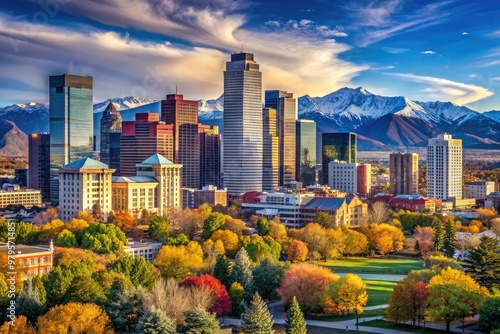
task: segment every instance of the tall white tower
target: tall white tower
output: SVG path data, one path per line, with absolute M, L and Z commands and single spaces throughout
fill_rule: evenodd
M 262 191 L 263 155 L 263 134 L 262 91 L 262 74 L 259 70 L 259 65 L 254 60 L 254 55 L 250 53 L 231 54 L 231 61 L 226 63 L 226 70 L 224 74 L 224 124 L 223 147 L 223 161 L 224 187 L 228 189 L 228 195 L 238 196 L 249 191 Z
M 447 134 L 443 134 L 434 139 L 429 139 L 427 149 L 427 197 L 432 198 L 437 198 L 445 200 L 451 198 L 462 199 L 462 139 L 452 139 L 452 135 Z

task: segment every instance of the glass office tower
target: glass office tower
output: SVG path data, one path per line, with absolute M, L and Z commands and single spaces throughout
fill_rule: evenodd
M 328 184 L 328 166 L 329 162 L 336 160 L 348 163 L 357 163 L 357 133 L 347 132 L 349 133 L 322 133 L 322 184 Z
M 50 190 L 51 198 L 58 199 L 59 195 L 59 170 L 62 166 L 85 157 L 92 157 L 93 151 L 93 78 L 89 76 L 82 76 L 67 74 L 49 77 L 49 97 L 50 129 L 50 161 L 51 171 Z
M 316 125 L 315 121 L 302 119 L 296 121 L 296 180 L 302 182 L 303 186 L 314 185 L 316 181 Z

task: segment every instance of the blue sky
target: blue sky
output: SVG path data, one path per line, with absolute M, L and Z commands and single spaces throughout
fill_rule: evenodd
M 207 1 L 185 0 L 3 0 L 0 6 L 0 106 L 31 101 L 47 102 L 47 76 L 66 72 L 94 76 L 94 101 L 131 95 L 160 100 L 178 85 L 180 93 L 191 99 L 216 98 L 223 92 L 223 68 L 231 53 L 243 50 L 254 53 L 263 73 L 264 89 L 284 89 L 300 95 L 322 96 L 342 87 L 364 87 L 373 93 L 389 96 L 402 96 L 421 101 L 452 101 L 479 111 L 500 110 L 500 5 L 491 0 L 465 1 L 423 1 L 399 0 L 377 1 L 334 1 L 330 0 L 284 1 L 222 0 Z

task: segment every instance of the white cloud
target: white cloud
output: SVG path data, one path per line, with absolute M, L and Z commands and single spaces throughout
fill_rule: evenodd
M 497 31 L 493 31 L 487 34 L 486 33 L 486 37 L 495 38 L 500 38 L 500 30 L 495 30 Z
M 467 84 L 457 82 L 445 79 L 426 76 L 421 76 L 405 73 L 385 73 L 385 74 L 421 84 L 423 85 L 421 91 L 427 94 L 432 99 L 436 99 L 442 101 L 450 101 L 459 105 L 462 105 L 474 102 L 485 98 L 494 95 L 494 93 L 483 87 Z
M 500 77 L 495 77 L 490 80 L 496 81 L 500 81 Z
M 313 22 L 313 21 L 307 19 L 303 19 L 299 22 L 300 24 L 300 25 L 304 26 Z
M 383 47 L 382 50 L 388 53 L 393 54 L 400 54 L 411 51 L 407 48 L 397 48 L 387 47 Z
M 463 32 L 462 35 L 468 35 L 468 32 Z
M 475 78 L 478 76 L 475 74 L 471 74 L 467 77 L 471 78 Z
M 419 52 L 422 54 L 429 55 L 435 55 L 436 53 L 435 51 L 428 50 L 426 51 Z

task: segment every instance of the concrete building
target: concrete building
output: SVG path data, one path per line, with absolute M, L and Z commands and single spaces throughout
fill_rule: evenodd
M 221 184 L 221 136 L 219 132 L 218 126 L 198 124 L 200 148 L 200 187 L 214 185 L 219 188 Z
M 14 254 L 10 254 L 9 250 L 12 245 L 8 245 L 5 243 L 0 243 L 0 252 L 7 254 L 14 259 L 15 264 L 18 266 L 19 270 L 17 273 L 20 277 L 22 281 L 29 280 L 36 276 L 46 274 L 52 269 L 53 263 L 53 253 L 54 251 L 52 246 L 48 247 L 40 246 L 31 246 L 19 244 L 15 245 Z
M 465 185 L 464 194 L 465 192 L 465 198 L 484 199 L 486 199 L 489 194 L 495 191 L 495 182 L 493 181 L 482 181 L 478 182 L 470 182 Z
M 8 190 L 0 190 L 0 208 L 8 207 L 6 206 L 11 205 L 22 205 L 27 208 L 34 206 L 42 206 L 42 198 L 40 190 L 30 189 L 20 189 L 17 185 L 16 187 L 12 187 Z
M 322 133 L 322 184 L 328 184 L 329 178 L 329 174 L 328 165 L 330 162 L 335 160 L 348 163 L 357 163 L 357 134 L 349 132 L 347 133 Z
M 120 143 L 120 176 L 132 176 L 136 175 L 136 165 L 154 154 L 160 154 L 168 160 L 173 162 L 174 152 L 174 126 L 171 124 L 166 124 L 159 120 L 160 115 L 156 113 L 139 113 L 135 115 L 135 121 L 127 121 L 122 123 L 122 133 Z
M 370 196 L 371 190 L 371 185 L 372 181 L 371 176 L 371 164 L 358 164 L 357 169 L 357 192 L 359 196 L 367 197 Z
M 205 186 L 200 190 L 194 190 L 194 208 L 198 208 L 201 204 L 207 204 L 211 206 L 219 205 L 223 206 L 227 206 L 228 203 L 227 198 L 227 189 L 218 189 L 214 186 Z
M 45 133 L 40 134 L 32 134 L 28 136 L 28 187 L 34 189 L 39 189 L 42 196 L 42 200 L 46 201 L 50 200 L 50 135 Z
M 451 198 L 462 199 L 462 140 L 458 139 L 452 139 L 452 135 L 447 134 L 443 134 L 434 139 L 429 139 L 427 149 L 427 196 L 430 198 L 436 198 L 446 200 Z
M 59 169 L 64 165 L 77 160 L 88 157 L 92 157 L 93 153 L 93 78 L 89 76 L 82 76 L 66 74 L 49 77 L 49 103 L 50 125 L 50 144 L 51 198 L 58 199 L 59 193 Z
M 419 161 L 419 156 L 415 153 L 392 153 L 390 156 L 389 170 L 390 178 L 390 192 L 394 194 L 418 194 L 418 189 L 419 185 L 418 181 L 419 171 L 418 165 Z
M 65 165 L 59 172 L 60 176 L 59 187 L 60 208 L 59 213 L 59 217 L 66 222 L 75 217 L 79 211 L 85 211 L 90 212 L 94 204 L 99 204 L 101 209 L 105 216 L 103 220 L 107 220 L 107 213 L 112 210 L 112 175 L 115 170 L 110 168 L 105 164 L 90 158 L 84 158 Z
M 107 165 L 111 168 L 115 169 L 115 175 L 120 175 L 120 139 L 122 131 L 122 118 L 120 112 L 115 107 L 111 100 L 110 100 L 108 105 L 103 112 L 100 122 L 100 161 Z
M 231 61 L 226 63 L 226 71 L 224 71 L 224 119 L 223 158 L 224 187 L 228 189 L 228 193 L 232 196 L 238 197 L 249 191 L 262 191 L 262 158 L 263 154 L 262 137 L 262 75 L 252 53 L 236 53 L 231 55 Z
M 435 201 L 428 199 L 421 195 L 407 195 L 401 194 L 391 198 L 388 202 L 391 208 L 395 211 L 401 210 L 406 210 L 416 212 L 424 212 L 422 211 L 434 212 L 436 209 L 436 205 Z
M 182 187 L 198 189 L 200 186 L 200 144 L 198 126 L 198 101 L 184 99 L 182 94 L 168 94 L 165 100 L 161 100 L 161 120 L 168 124 L 173 124 L 174 128 L 174 157 L 173 162 L 182 165 Z
M 280 167 L 279 164 L 279 140 L 277 130 L 277 111 L 272 108 L 263 108 L 263 156 L 262 179 L 262 191 L 271 191 L 277 189 L 279 182 Z
M 341 192 L 356 193 L 358 192 L 358 163 L 348 163 L 341 161 L 331 161 L 328 165 L 328 186 L 332 189 L 337 189 L 341 191 Z
M 500 192 L 498 191 L 495 192 L 489 193 L 485 202 L 485 207 L 488 208 L 493 208 L 498 211 L 500 211 Z
M 153 176 L 132 176 L 128 177 L 122 176 L 113 176 L 112 181 L 112 209 L 115 211 L 127 211 L 136 218 L 139 218 L 143 209 L 154 212 L 158 212 L 158 202 L 156 199 L 156 193 L 158 185 L 158 181 Z
M 296 180 L 302 182 L 303 186 L 307 186 L 316 184 L 316 124 L 314 121 L 301 119 L 296 121 Z
M 317 213 L 324 212 L 333 217 L 336 226 L 358 227 L 361 223 L 366 221 L 366 217 L 368 212 L 368 206 L 355 196 L 347 196 L 349 197 L 337 198 L 329 198 L 317 197 L 307 201 L 301 206 L 302 218 L 302 222 L 304 225 L 316 221 Z
M 128 245 L 124 246 L 124 252 L 134 257 L 143 257 L 147 261 L 151 263 L 153 262 L 156 256 L 163 245 L 161 242 L 140 242 L 129 239 L 128 241 Z
M 188 208 L 189 209 L 194 209 L 194 197 L 195 189 L 193 188 L 182 188 L 182 208 L 184 209 Z
M 279 140 L 278 145 L 279 149 L 278 162 L 279 167 L 278 182 L 278 186 L 289 186 L 291 181 L 295 181 L 296 173 L 296 130 L 297 108 L 297 102 L 292 93 L 279 90 L 265 90 L 265 108 L 271 108 L 276 110 L 276 132 Z

